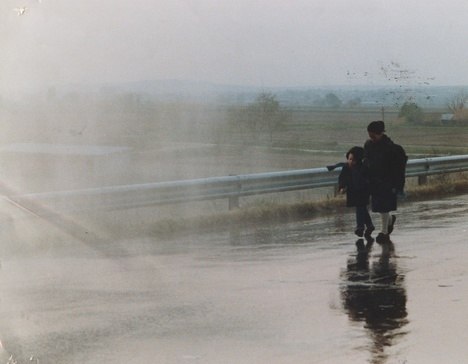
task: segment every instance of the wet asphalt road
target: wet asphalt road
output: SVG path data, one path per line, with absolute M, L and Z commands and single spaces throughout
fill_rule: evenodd
M 45 244 L 32 234 L 27 242 L 2 241 L 0 280 L 0 362 L 34 363 L 278 363 L 465 363 L 468 359 L 468 311 L 466 304 L 468 296 L 468 195 L 453 198 L 406 204 L 399 209 L 392 245 L 382 247 L 375 243 L 368 254 L 358 254 L 354 243 L 352 214 L 348 213 L 305 221 L 257 228 L 187 236 L 167 240 L 147 238 L 117 241 L 66 241 Z

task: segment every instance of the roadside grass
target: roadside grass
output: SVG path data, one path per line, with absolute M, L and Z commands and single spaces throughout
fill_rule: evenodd
M 216 214 L 174 219 L 165 219 L 155 222 L 150 229 L 150 233 L 160 236 L 167 236 L 195 232 L 211 232 L 227 230 L 237 227 L 252 227 L 264 224 L 277 224 L 316 218 L 314 217 L 336 214 L 345 206 L 344 195 L 320 200 L 287 204 L 263 202 L 256 206 L 251 206 Z M 462 172 L 452 175 L 441 175 L 429 177 L 427 185 L 409 185 L 406 191 L 406 199 L 400 203 L 409 203 L 417 201 L 441 198 L 468 193 L 468 176 Z

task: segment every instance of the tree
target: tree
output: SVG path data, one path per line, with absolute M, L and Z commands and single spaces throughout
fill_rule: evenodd
M 352 108 L 361 106 L 362 101 L 361 98 L 357 97 L 356 98 L 350 99 L 346 104 L 347 106 Z
M 456 95 L 453 99 L 449 101 L 447 107 L 448 105 L 449 110 L 453 112 L 454 114 L 459 111 L 462 111 L 465 107 L 465 105 L 468 101 L 468 97 L 465 93 L 461 93 L 457 95 Z
M 449 101 L 447 106 L 450 111 L 454 114 L 456 120 L 462 119 L 464 114 L 465 106 L 468 102 L 468 95 L 463 92 L 462 92 L 457 95 L 451 100 Z
M 328 107 L 334 108 L 338 108 L 342 105 L 342 101 L 333 93 L 328 93 L 325 97 L 325 105 Z
M 249 116 L 248 120 L 250 128 L 253 131 L 256 138 L 265 131 L 267 132 L 271 143 L 272 142 L 274 132 L 279 129 L 287 117 L 286 113 L 281 108 L 280 104 L 277 100 L 275 94 L 263 92 L 258 95 L 253 103 L 249 105 L 248 110 Z
M 423 115 L 424 115 L 423 111 L 416 103 L 412 102 L 405 102 L 400 109 L 398 117 L 404 117 L 408 123 L 417 123 L 422 121 L 423 119 Z
M 279 102 L 274 94 L 266 92 L 262 92 L 256 96 L 253 102 L 244 106 L 234 106 L 228 111 L 229 128 L 232 132 L 236 132 L 240 134 L 244 142 L 253 141 L 258 141 L 267 137 L 272 144 L 274 133 L 281 128 L 290 115 L 282 108 Z

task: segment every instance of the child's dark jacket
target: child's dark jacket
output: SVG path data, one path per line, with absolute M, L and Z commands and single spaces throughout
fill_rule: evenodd
M 367 206 L 369 203 L 369 185 L 368 181 L 362 172 L 362 166 L 360 163 L 352 168 L 350 168 L 347 164 L 343 166 L 338 179 L 339 188 L 346 188 L 346 207 Z

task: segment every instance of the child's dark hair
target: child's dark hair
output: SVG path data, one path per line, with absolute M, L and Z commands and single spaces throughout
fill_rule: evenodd
M 364 148 L 357 146 L 353 146 L 346 154 L 346 158 L 350 157 L 349 156 L 349 154 L 353 154 L 354 157 L 357 163 L 361 163 L 364 156 Z

